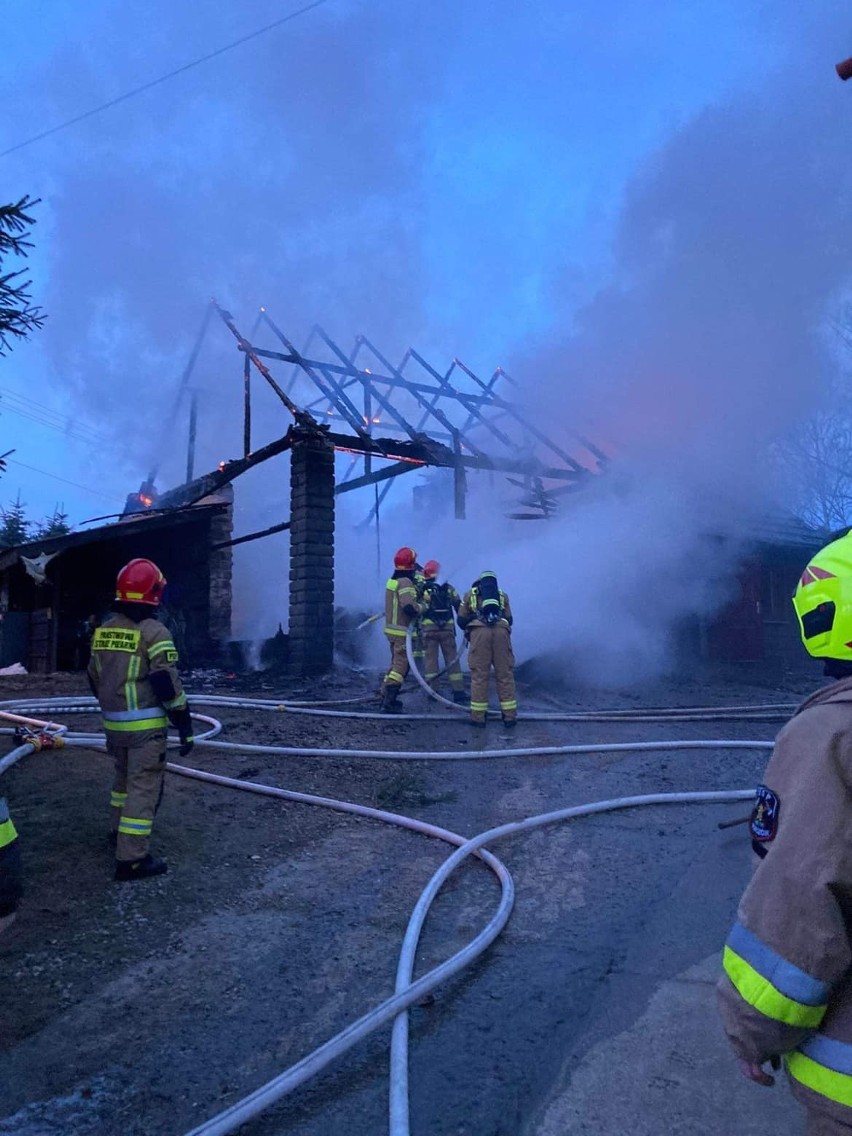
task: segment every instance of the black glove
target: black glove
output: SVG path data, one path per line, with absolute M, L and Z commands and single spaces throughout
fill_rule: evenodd
M 193 729 L 189 706 L 185 705 L 179 709 L 167 711 L 170 722 L 178 731 L 180 742 L 179 755 L 186 758 L 192 750 L 194 745 Z

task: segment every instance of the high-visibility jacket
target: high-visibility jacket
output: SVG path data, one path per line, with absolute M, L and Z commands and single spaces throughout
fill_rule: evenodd
M 188 705 L 177 671 L 178 653 L 168 629 L 156 619 L 147 618 L 137 623 L 122 614 L 115 614 L 93 633 L 88 675 L 100 705 L 107 738 L 122 746 L 133 747 L 148 741 L 152 731 L 167 729 L 168 712 L 180 712 Z M 160 699 L 155 692 L 149 677 L 154 672 L 166 672 L 158 688 L 168 690 L 168 697 Z
M 457 590 L 450 583 L 446 584 L 446 598 L 449 605 L 449 615 L 445 618 L 439 619 L 433 609 L 433 601 L 435 597 L 435 590 L 444 586 L 439 584 L 434 580 L 427 580 L 424 585 L 421 596 L 423 611 L 421 619 L 421 626 L 425 629 L 430 627 L 441 626 L 447 623 L 453 626 L 453 613 L 458 611 L 461 603 L 461 599 Z
M 794 1094 L 811 1110 L 852 1126 L 852 773 L 852 678 L 843 679 L 816 693 L 804 703 L 780 733 L 756 800 L 749 828 L 757 867 L 740 903 L 738 917 L 724 949 L 724 975 L 718 987 L 720 1009 L 729 1041 L 739 1057 L 759 1064 L 776 1055 L 784 1055 Z
M 0 797 L 0 919 L 15 911 L 22 894 L 21 865 L 18 839 L 16 830 L 10 816 L 7 801 Z
M 397 571 L 386 582 L 385 597 L 385 634 L 390 637 L 404 637 L 411 622 L 421 612 L 422 606 L 418 600 L 417 588 L 413 579 L 406 571 Z M 414 616 L 404 609 L 413 607 L 417 610 Z
M 481 617 L 480 600 L 478 589 L 475 585 L 465 595 L 458 612 L 458 623 L 460 628 L 466 630 L 470 627 L 487 626 L 485 620 Z M 500 621 L 511 627 L 513 622 L 513 618 L 508 595 L 502 589 L 498 589 L 500 602 Z

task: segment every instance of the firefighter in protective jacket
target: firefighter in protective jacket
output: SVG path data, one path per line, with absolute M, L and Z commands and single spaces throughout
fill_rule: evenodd
M 382 713 L 400 713 L 402 708 L 398 697 L 402 683 L 409 669 L 406 647 L 406 638 L 409 627 L 419 616 L 423 607 L 419 601 L 414 575 L 416 564 L 416 552 L 409 547 L 402 547 L 396 553 L 394 559 L 394 573 L 387 581 L 385 591 L 385 634 L 388 640 L 391 654 L 391 664 L 383 682 Z
M 177 671 L 178 654 L 168 629 L 154 617 L 167 581 L 157 566 L 147 559 L 134 559 L 121 569 L 117 578 L 114 614 L 93 633 L 88 678 L 101 707 L 108 751 L 114 759 L 115 771 L 111 801 L 111 830 L 116 843 L 115 880 L 128 881 L 161 874 L 167 870 L 166 862 L 148 852 L 154 816 L 162 798 L 168 721 L 176 727 L 181 739 L 180 756 L 187 756 L 193 745 L 190 713 Z
M 517 719 L 517 705 L 514 675 L 514 660 L 510 632 L 513 620 L 509 597 L 498 585 L 495 572 L 484 571 L 466 594 L 459 609 L 458 623 L 468 638 L 470 645 L 468 659 L 471 678 L 471 720 L 475 726 L 485 728 L 488 706 L 488 692 L 490 671 L 493 666 L 503 724 L 507 727 L 515 727 Z
M 809 1135 L 852 1134 L 852 533 L 827 545 L 803 572 L 793 600 L 807 652 L 825 660 L 825 672 L 834 682 L 808 698 L 780 733 L 757 795 L 749 825 L 756 869 L 740 903 L 735 924 L 725 945 L 718 1001 L 727 1034 L 745 1077 L 765 1086 L 774 1081 L 765 1064 L 777 1069 L 783 1057 L 794 1094 L 807 1109 Z
M 0 933 L 13 921 L 23 892 L 20 851 L 17 833 L 11 818 L 6 799 L 0 796 Z
M 459 654 L 456 642 L 454 618 L 459 609 L 461 600 L 457 591 L 449 582 L 439 583 L 440 563 L 430 559 L 423 568 L 424 582 L 421 594 L 423 609 L 420 622 L 425 658 L 425 678 L 433 690 L 437 690 L 439 673 L 439 647 L 442 654 L 453 696 L 454 703 L 466 703 L 463 677 L 459 661 Z

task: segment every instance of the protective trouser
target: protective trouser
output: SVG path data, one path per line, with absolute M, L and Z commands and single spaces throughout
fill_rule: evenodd
M 842 1124 L 837 1120 L 824 1113 L 808 1109 L 807 1116 L 806 1136 L 852 1136 L 852 1127 Z
M 384 679 L 384 685 L 401 685 L 409 670 L 409 665 L 406 650 L 406 635 L 387 635 L 391 654 L 391 666 Z
M 108 737 L 107 748 L 114 760 L 115 772 L 111 799 L 112 831 L 117 833 L 116 859 L 120 861 L 135 861 L 144 858 L 148 851 L 153 820 L 163 795 L 166 754 L 166 731 L 156 731 L 140 745 L 129 747 L 120 745 Z
M 489 626 L 471 626 L 470 631 L 470 646 L 468 658 L 471 678 L 471 716 L 473 721 L 484 722 L 487 716 L 489 679 L 490 671 L 493 665 L 501 713 L 504 720 L 514 720 L 517 716 L 516 690 L 513 671 L 514 661 L 509 628 L 504 622 Z
M 412 653 L 419 670 L 422 672 L 424 668 L 425 647 L 423 634 L 419 627 L 412 633 Z
M 425 626 L 423 630 L 423 638 L 425 654 L 425 677 L 432 689 L 437 689 L 439 670 L 439 647 L 442 654 L 449 682 L 453 691 L 463 691 L 464 687 L 463 677 L 458 658 L 458 652 L 454 630 L 450 623 L 442 627 L 436 626 Z

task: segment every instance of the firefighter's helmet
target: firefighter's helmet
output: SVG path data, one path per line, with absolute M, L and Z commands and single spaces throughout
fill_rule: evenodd
M 158 566 L 148 559 L 137 558 L 132 560 L 121 569 L 117 577 L 115 599 L 119 601 L 144 604 L 152 606 L 159 606 L 166 584 L 166 579 Z
M 412 570 L 416 565 L 417 554 L 414 549 L 406 546 L 398 549 L 394 556 L 394 566 L 396 570 Z
M 433 580 L 437 578 L 440 572 L 440 563 L 434 560 L 428 560 L 423 568 L 424 577 L 428 580 Z
M 830 543 L 817 553 L 803 571 L 792 598 L 799 624 L 803 643 L 810 655 L 819 658 L 852 660 L 852 531 L 845 536 Z

